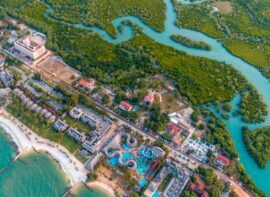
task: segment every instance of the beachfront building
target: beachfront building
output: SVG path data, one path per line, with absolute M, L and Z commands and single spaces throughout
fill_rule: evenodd
M 75 139 L 76 141 L 83 142 L 86 140 L 86 136 L 80 132 L 76 129 L 72 127 L 69 127 L 68 131 L 67 129 L 67 134 Z
M 68 127 L 68 124 L 63 121 L 60 119 L 58 119 L 53 125 L 53 127 L 56 131 L 61 132 L 65 131 Z
M 71 110 L 70 110 L 69 114 L 72 118 L 76 119 L 80 119 L 83 114 L 83 111 L 80 109 L 76 107 L 75 107 Z
M 132 110 L 132 105 L 131 105 L 128 103 L 124 101 L 121 101 L 119 105 L 119 107 L 121 110 L 128 111 L 128 112 Z
M 91 127 L 95 127 L 96 128 L 100 126 L 100 122 L 90 115 L 85 113 L 81 116 L 81 120 L 86 123 Z
M 91 135 L 90 139 L 85 141 L 83 144 L 83 148 L 87 150 L 88 151 L 93 154 L 94 153 L 98 150 L 96 149 L 99 149 L 101 143 L 103 138 L 102 137 L 97 135 L 98 134 L 95 134 Z
M 7 87 L 13 84 L 13 77 L 11 73 L 5 70 L 1 70 L 3 71 L 0 71 L 0 79 L 6 87 Z

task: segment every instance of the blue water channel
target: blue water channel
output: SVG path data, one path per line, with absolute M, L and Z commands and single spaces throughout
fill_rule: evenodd
M 203 57 L 231 64 L 235 69 L 239 70 L 258 91 L 263 97 L 268 107 L 268 111 L 270 112 L 270 83 L 256 68 L 230 53 L 216 40 L 200 32 L 177 27 L 174 23 L 177 17 L 172 4 L 169 0 L 164 0 L 167 6 L 165 28 L 163 32 L 159 33 L 144 24 L 139 18 L 132 16 L 126 16 L 120 17 L 112 21 L 113 24 L 116 29 L 121 26 L 123 30 L 120 34 L 119 30 L 116 38 L 112 38 L 106 31 L 98 27 L 88 27 L 82 23 L 76 24 L 65 23 L 78 28 L 82 28 L 99 34 L 103 39 L 110 43 L 117 44 L 131 39 L 133 35 L 132 27 L 122 24 L 123 21 L 128 20 L 132 22 L 142 29 L 143 33 L 157 42 L 174 48 L 185 52 L 190 55 Z M 248 154 L 244 146 L 241 136 L 241 127 L 246 124 L 243 123 L 240 117 L 233 117 L 225 121 L 229 130 L 230 131 L 239 154 L 241 163 L 245 166 L 246 170 L 255 182 L 257 186 L 269 195 L 270 195 L 270 165 L 265 169 L 259 169 L 255 162 L 253 160 Z M 209 51 L 186 47 L 170 39 L 170 35 L 181 35 L 195 41 L 202 41 L 210 45 L 213 48 Z M 265 122 L 263 124 L 249 125 L 250 127 L 255 128 L 267 125 L 270 125 L 270 115 L 268 115 Z M 54 11 L 50 6 L 45 15 L 49 17 L 49 13 Z M 236 104 L 240 98 L 236 97 L 232 102 Z

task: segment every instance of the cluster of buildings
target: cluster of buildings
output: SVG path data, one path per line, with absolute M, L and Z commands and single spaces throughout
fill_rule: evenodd
M 14 94 L 24 103 L 26 107 L 34 112 L 41 114 L 45 118 L 51 122 L 54 122 L 56 120 L 56 116 L 51 112 L 49 110 L 42 107 L 30 99 L 26 97 L 23 91 L 17 88 L 16 87 L 13 91 Z
M 5 57 L 1 55 L 0 56 L 0 79 L 3 84 L 7 87 L 13 84 L 13 80 L 14 82 L 12 74 L 6 69 L 4 67 L 5 61 Z
M 121 110 L 130 112 L 133 108 L 134 107 L 130 104 L 124 101 L 121 101 L 118 107 L 120 108 L 118 109 L 122 109 Z M 145 103 L 143 104 L 149 105 L 153 104 L 155 100 L 153 96 L 149 94 L 145 96 L 143 102 Z
M 182 193 L 186 186 L 190 178 L 190 176 L 183 170 L 176 167 L 167 161 L 162 168 L 156 175 L 149 184 L 147 188 L 144 193 L 144 197 L 151 197 L 157 195 L 158 197 L 158 189 L 160 185 L 169 176 L 171 177 L 168 184 L 166 185 L 165 189 L 162 194 L 162 196 L 167 197 L 178 197 Z
M 97 151 L 98 151 L 101 146 L 103 141 L 105 137 L 106 139 L 112 132 L 115 128 L 111 121 L 105 118 L 102 118 L 90 110 L 77 107 L 74 107 L 69 113 L 69 115 L 73 118 L 77 120 L 79 120 L 85 123 L 91 128 L 92 128 L 92 133 L 91 131 L 90 136 L 83 144 L 83 148 L 93 154 Z M 75 134 L 73 131 L 73 135 L 72 133 L 69 134 L 74 136 Z

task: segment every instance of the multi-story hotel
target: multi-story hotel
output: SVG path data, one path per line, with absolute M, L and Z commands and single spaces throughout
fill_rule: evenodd
M 46 49 L 43 43 L 37 42 L 39 41 L 34 40 L 32 36 L 27 36 L 23 38 L 16 41 L 14 45 L 15 49 L 22 53 L 23 54 L 27 57 L 32 59 L 33 60 L 39 59 L 38 58 L 46 53 Z

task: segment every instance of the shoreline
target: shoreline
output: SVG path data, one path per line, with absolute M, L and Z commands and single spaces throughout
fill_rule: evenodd
M 94 182 L 90 182 L 86 183 L 86 185 L 89 189 L 93 189 L 99 191 L 103 193 L 108 197 L 115 197 L 115 193 L 113 189 L 109 186 L 106 184 L 99 181 L 92 181 Z
M 37 152 L 41 151 L 49 155 L 57 164 L 68 178 L 70 186 L 72 187 L 77 184 L 81 183 L 85 183 L 87 179 L 87 175 L 88 171 L 83 167 L 85 166 L 66 150 L 66 148 L 61 145 L 55 143 L 41 137 L 29 129 L 15 118 L 2 109 L 0 112 L 0 126 L 4 131 L 4 133 L 10 137 L 13 143 L 17 146 L 17 151 L 16 149 L 17 155 L 14 161 L 26 152 L 31 151 Z

